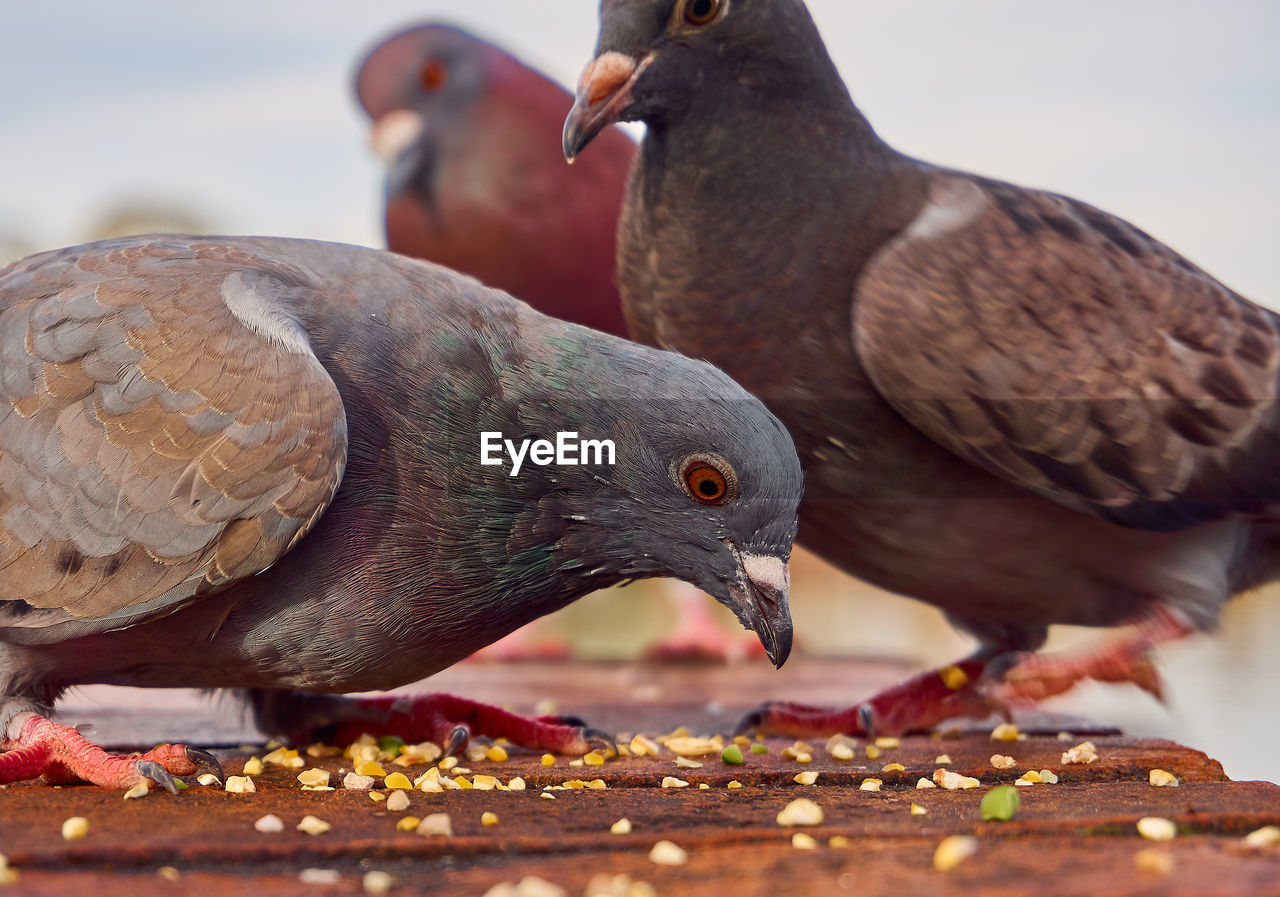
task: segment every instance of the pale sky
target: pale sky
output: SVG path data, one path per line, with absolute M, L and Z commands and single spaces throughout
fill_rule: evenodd
M 87 4 L 48 0 L 5 7 L 6 48 L 0 59 L 0 241 L 18 236 L 39 249 L 77 242 L 106 207 L 124 200 L 147 199 L 192 207 L 221 232 L 302 236 L 380 245 L 380 172 L 351 92 L 351 66 L 370 44 L 407 23 L 444 18 L 469 27 L 569 83 L 589 58 L 596 31 L 596 0 L 380 0 L 358 3 L 227 0 L 214 6 L 142 0 Z M 1132 219 L 1247 295 L 1280 306 L 1280 165 L 1280 5 L 1271 0 L 1228 0 L 1211 4 L 1183 0 L 1081 0 L 1072 4 L 1031 4 L 1023 0 L 811 0 L 810 6 L 855 97 L 885 138 L 916 156 L 1074 195 Z

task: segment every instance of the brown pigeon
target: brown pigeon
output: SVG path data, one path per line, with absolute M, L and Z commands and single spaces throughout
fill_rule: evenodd
M 506 295 L 439 267 L 385 252 L 291 239 L 164 237 L 122 239 L 37 255 L 0 270 L 0 750 L 0 783 L 41 775 L 127 788 L 145 778 L 169 786 L 208 755 L 171 744 L 134 758 L 112 757 L 47 715 L 66 688 L 87 683 L 243 689 L 264 732 L 348 739 L 368 730 L 459 748 L 472 729 L 546 751 L 582 752 L 596 735 L 564 720 L 523 718 L 450 696 L 351 700 L 337 693 L 387 689 L 418 680 L 593 590 L 631 579 L 673 575 L 712 593 L 758 633 L 775 663 L 791 648 L 787 565 L 802 477 L 787 431 L 762 405 L 712 366 L 548 318 Z
M 1230 596 L 1276 578 L 1280 559 L 1280 410 L 1276 403 L 1280 321 L 1134 226 L 1080 201 L 922 163 L 886 146 L 854 105 L 806 8 L 799 0 L 603 0 L 599 43 L 564 131 L 564 150 L 573 159 L 610 122 L 643 121 L 648 127 L 629 187 L 619 245 L 620 282 L 631 332 L 643 341 L 707 359 L 727 370 L 779 415 L 795 439 L 807 479 L 799 541 L 857 577 L 939 606 L 982 642 L 974 658 L 842 711 L 768 704 L 750 720 L 763 728 L 807 734 L 914 729 L 1011 701 L 1058 694 L 1083 677 L 1160 687 L 1146 654 L 1158 642 L 1212 627 Z M 1004 654 L 1036 650 L 1054 623 L 1126 627 L 1112 640 L 1068 656 Z
M 616 234 L 628 170 L 637 148 L 620 130 L 602 136 L 600 150 L 570 173 L 559 158 L 561 125 L 574 100 L 571 93 L 502 50 L 459 29 L 430 23 L 395 34 L 372 50 L 359 68 L 356 94 L 374 123 L 374 146 L 388 161 L 385 226 L 390 250 L 443 264 L 519 297 L 546 314 L 625 337 L 626 333 L 614 276 Z

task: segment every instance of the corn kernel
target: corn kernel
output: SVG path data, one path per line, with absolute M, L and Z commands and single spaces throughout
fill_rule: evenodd
M 1154 848 L 1145 848 L 1134 854 L 1134 864 L 1136 869 L 1141 872 L 1164 876 L 1170 875 L 1174 871 L 1175 865 L 1174 857 L 1166 849 Z
M 1064 765 L 1075 764 L 1089 764 L 1098 761 L 1098 754 L 1095 746 L 1092 742 L 1086 741 L 1067 751 L 1062 754 L 1061 761 Z
M 633 827 L 631 821 L 627 818 L 623 817 L 614 823 L 610 828 L 611 833 L 617 835 L 622 835 L 631 834 Z
M 414 816 L 404 816 L 397 821 L 396 828 L 399 831 L 406 832 L 415 831 L 421 822 L 421 818 Z
M 879 792 L 883 784 L 882 780 L 874 778 L 867 778 L 859 786 L 860 791 Z
M 817 841 L 809 834 L 802 832 L 795 832 L 792 837 L 792 846 L 797 849 L 812 850 L 817 849 L 818 845 Z
M 670 776 L 665 776 L 661 782 L 661 787 L 665 789 L 672 788 L 683 788 L 688 786 L 689 782 Z
M 916 787 L 918 789 L 929 789 L 937 787 L 936 783 L 930 779 L 922 777 L 917 780 Z
M 541 765 L 544 767 L 551 767 L 555 765 L 556 759 L 554 755 L 548 753 L 544 753 L 541 758 Z
M 373 870 L 366 873 L 362 879 L 362 888 L 365 893 L 376 897 L 389 893 L 395 883 L 393 877 L 385 871 Z
M 630 740 L 629 749 L 634 756 L 638 757 L 651 756 L 655 757 L 659 755 L 660 751 L 660 747 L 656 742 L 644 735 L 637 735 Z
M 963 669 L 955 665 L 940 668 L 938 672 L 943 681 L 944 685 L 951 691 L 957 691 L 967 686 L 970 680 L 968 676 Z
M 508 753 L 504 747 L 495 744 L 486 751 L 485 756 L 489 761 L 499 763 L 506 762 L 509 757 Z
M 1158 817 L 1142 817 L 1137 824 L 1137 831 L 1145 838 L 1156 841 L 1164 841 L 1171 840 L 1177 836 L 1177 829 L 1175 823 L 1169 819 Z
M 383 778 L 387 775 L 386 771 L 378 761 L 366 761 L 356 766 L 355 771 L 358 775 L 367 776 L 377 778 Z
M 866 756 L 870 760 L 877 760 L 881 755 L 881 751 L 879 747 L 875 745 L 867 745 L 865 749 Z
M 262 760 L 256 756 L 252 756 L 244 764 L 242 774 L 246 776 L 261 775 L 264 771 L 264 765 Z
M 481 824 L 486 827 L 490 827 L 498 825 L 499 821 L 497 814 L 490 811 L 487 811 L 481 814 Z
M 963 835 L 953 835 L 944 839 L 935 851 L 933 863 L 936 870 L 940 872 L 949 872 L 974 855 L 978 850 L 978 842 L 975 837 Z
M 741 789 L 743 786 L 741 782 L 736 780 L 733 780 L 728 783 L 726 787 L 731 790 Z
M 443 758 L 438 764 L 438 768 L 444 771 L 448 771 L 455 770 L 459 765 L 458 757 L 453 756 Z M 462 773 L 461 768 L 457 772 Z
M 887 764 L 882 767 L 882 772 L 890 772 L 905 771 L 906 767 L 902 764 L 897 762 Z
M 301 831 L 314 836 L 323 834 L 331 830 L 331 825 L 325 821 L 318 818 L 312 815 L 305 815 L 297 826 L 297 830 Z
M 675 763 L 678 768 L 688 769 L 697 768 L 702 768 L 703 764 L 685 757 L 681 756 L 676 758 Z
M 423 818 L 416 829 L 418 834 L 429 837 L 451 837 L 453 833 L 450 816 L 445 813 L 436 813 Z
M 687 852 L 669 840 L 660 840 L 654 845 L 649 854 L 650 861 L 658 865 L 672 866 L 682 865 L 687 862 L 688 856 Z
M 256 792 L 256 788 L 252 779 L 247 776 L 229 776 L 224 786 L 226 792 L 233 793 L 252 793 Z
M 824 820 L 824 814 L 820 806 L 808 798 L 800 798 L 789 803 L 777 814 L 776 821 L 780 827 L 820 826 Z
M 197 781 L 200 785 L 208 787 L 210 786 L 222 784 L 216 775 L 208 772 L 197 777 Z
M 877 737 L 875 740 L 875 746 L 883 750 L 895 749 L 900 747 L 900 739 L 896 737 Z
M 833 849 L 848 849 L 853 845 L 849 837 L 837 835 L 830 838 L 828 842 L 828 846 Z
M 1271 825 L 1258 829 L 1245 836 L 1243 840 L 1246 846 L 1260 848 L 1280 846 L 1280 826 Z
M 147 781 L 142 781 L 137 783 L 124 793 L 123 798 L 126 800 L 144 798 L 149 792 L 149 786 Z M 184 787 L 185 783 L 180 780 L 176 780 L 179 787 Z
M 949 765 L 953 763 L 952 758 L 947 754 L 940 754 L 935 759 L 934 764 L 938 766 L 945 765 Z
M 318 768 L 312 768 L 297 775 L 297 781 L 304 786 L 325 786 L 329 785 L 330 779 L 330 773 L 326 770 Z
M 78 816 L 74 816 L 67 819 L 62 823 L 61 830 L 62 837 L 68 841 L 81 839 L 87 836 L 90 827 L 88 818 Z
M 603 752 L 597 749 L 585 755 L 582 759 L 584 764 L 588 766 L 602 766 L 606 763 L 606 758 Z
M 911 815 L 916 816 L 928 815 L 928 809 L 914 802 L 911 804 L 910 811 Z
M 842 744 L 838 744 L 831 748 L 829 753 L 834 759 L 842 761 L 848 761 L 853 759 L 854 755 L 853 748 L 848 745 Z
M 1149 781 L 1152 786 L 1157 787 L 1178 787 L 1179 781 L 1174 775 L 1163 769 L 1152 769 L 1149 773 Z
M 387 799 L 384 793 L 374 791 L 368 793 L 369 798 L 376 803 L 383 802 Z
M 806 771 L 800 773 L 793 777 L 793 781 L 801 785 L 814 785 L 818 777 L 818 773 L 813 771 Z
M 507 784 L 510 791 L 522 791 L 526 790 L 526 781 L 521 777 L 515 777 Z
M 1011 742 L 1020 740 L 1021 734 L 1017 726 L 1011 723 L 1003 723 L 995 727 L 990 736 L 991 740 L 1002 742 Z
M 404 773 L 396 772 L 389 775 L 385 776 L 383 784 L 386 789 L 391 790 L 413 790 L 413 785 L 410 779 Z
M 405 790 L 394 790 L 388 797 L 386 803 L 386 808 L 389 812 L 398 813 L 408 809 L 410 805 L 410 800 L 408 794 Z
M 989 762 L 992 767 L 996 769 L 1004 770 L 1013 768 L 1016 762 L 1013 757 L 1005 755 L 995 754 L 990 757 Z

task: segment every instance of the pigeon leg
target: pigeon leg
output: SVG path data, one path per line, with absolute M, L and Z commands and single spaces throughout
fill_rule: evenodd
M 83 781 L 109 788 L 130 788 L 142 782 L 151 781 L 172 792 L 178 790 L 173 776 L 193 775 L 203 768 L 222 778 L 222 770 L 216 759 L 206 752 L 182 745 L 165 744 L 143 754 L 123 756 L 110 754 L 88 740 L 75 729 L 32 713 L 22 724 L 17 737 L 3 739 L 4 753 L 0 753 L 0 784 L 42 777 L 53 783 Z
M 926 731 L 944 720 L 959 717 L 986 717 L 994 710 L 990 699 L 975 686 L 992 657 L 992 652 L 981 652 L 955 664 L 918 675 L 886 690 L 863 702 L 844 709 L 823 708 L 784 702 L 769 702 L 745 716 L 738 726 L 738 733 L 752 731 L 801 737 L 826 737 L 836 734 L 867 736 L 896 735 L 911 731 Z
M 1004 703 L 1037 701 L 1066 692 L 1078 682 L 1085 679 L 1115 683 L 1132 682 L 1163 702 L 1163 682 L 1150 657 L 1151 650 L 1160 644 L 1192 634 L 1194 628 L 1188 619 L 1177 611 L 1161 604 L 1117 633 L 1091 642 L 1079 649 L 1067 652 L 1025 654 L 998 680 L 989 684 L 984 689 L 993 700 Z
M 693 662 L 697 661 L 730 662 L 756 657 L 765 658 L 764 646 L 753 633 L 732 633 L 719 626 L 710 612 L 713 599 L 695 587 L 683 582 L 671 584 L 668 594 L 677 616 L 669 634 L 645 652 L 647 658 L 662 661 Z
M 348 745 L 364 733 L 398 736 L 408 742 L 431 741 L 444 746 L 447 755 L 463 750 L 473 735 L 502 738 L 525 748 L 564 754 L 584 754 L 598 747 L 616 751 L 613 741 L 606 733 L 582 726 L 580 720 L 567 717 L 523 717 L 494 706 L 443 693 L 369 698 L 351 698 L 295 692 L 250 692 L 259 726 L 265 731 L 283 734 L 296 744 L 319 741 Z

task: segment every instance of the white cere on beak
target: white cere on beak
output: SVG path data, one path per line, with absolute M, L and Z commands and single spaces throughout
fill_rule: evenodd
M 417 140 L 425 128 L 425 121 L 419 113 L 405 109 L 396 109 L 382 116 L 374 125 L 371 139 L 374 151 L 385 163 L 393 162 L 405 150 Z
M 780 593 L 786 593 L 789 589 L 789 569 L 787 564 L 775 556 L 748 554 L 740 554 L 741 563 L 744 571 L 748 578 L 758 586 L 769 587 Z

